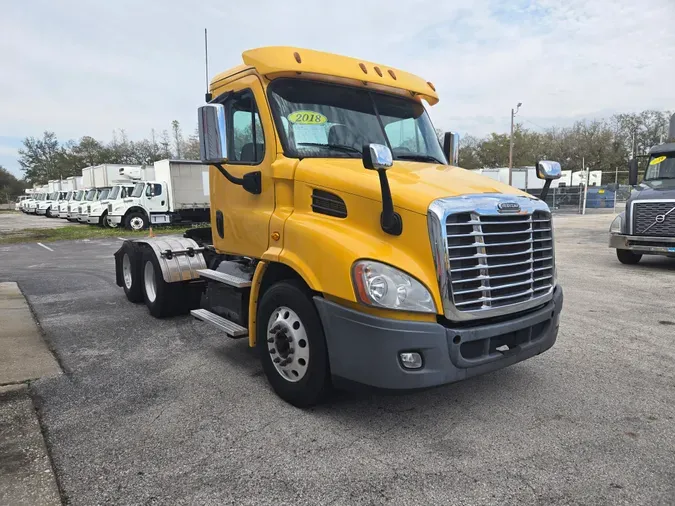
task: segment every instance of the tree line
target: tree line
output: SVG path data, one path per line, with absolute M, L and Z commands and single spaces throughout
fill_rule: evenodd
M 82 168 L 106 163 L 140 165 L 168 158 L 185 159 L 199 159 L 199 145 L 197 132 L 185 137 L 177 120 L 172 121 L 171 135 L 166 129 L 158 135 L 153 129 L 150 137 L 139 141 L 129 140 L 124 130 L 113 130 L 112 140 L 106 143 L 89 136 L 84 136 L 78 141 L 69 141 L 61 143 L 53 132 L 46 131 L 41 138 L 28 137 L 23 140 L 23 145 L 19 150 L 19 163 L 24 174 L 24 180 L 31 185 L 36 184 L 44 184 L 51 179 L 64 179 L 70 176 L 81 175 Z
M 639 113 L 617 114 L 608 119 L 584 121 L 580 121 L 567 128 L 550 128 L 537 131 L 524 127 L 522 122 L 514 127 L 513 167 L 533 166 L 537 160 L 546 159 L 560 161 L 563 170 L 582 171 L 583 163 L 592 170 L 600 170 L 606 173 L 611 173 L 611 177 L 603 177 L 603 181 L 613 180 L 616 169 L 626 172 L 629 159 L 633 156 L 644 155 L 654 145 L 668 141 L 669 122 L 671 113 L 664 111 L 647 110 Z M 460 141 L 459 156 L 459 165 L 467 169 L 507 167 L 509 160 L 509 134 L 493 133 L 483 138 L 467 136 Z M 626 181 L 627 174 L 620 175 L 620 181 Z
M 545 128 L 535 131 L 519 123 L 514 127 L 513 167 L 532 165 L 539 159 L 558 160 L 564 170 L 582 170 L 582 159 L 589 168 L 613 174 L 616 169 L 625 170 L 632 154 L 645 154 L 651 146 L 667 140 L 670 112 L 648 110 L 639 113 L 617 114 L 608 119 L 580 121 L 568 128 Z M 89 136 L 61 143 L 53 132 L 45 132 L 41 138 L 26 137 L 19 151 L 19 163 L 24 173 L 24 182 L 29 185 L 43 184 L 52 179 L 61 179 L 80 174 L 83 167 L 107 163 L 125 163 L 139 165 L 167 158 L 199 159 L 199 144 L 196 130 L 186 137 L 182 132 L 180 122 L 173 120 L 170 131 L 165 130 L 158 134 L 153 130 L 150 137 L 137 141 L 129 140 L 124 130 L 114 130 L 111 142 L 106 143 Z M 465 136 L 460 142 L 459 165 L 468 169 L 500 167 L 508 167 L 509 151 L 509 134 L 492 133 L 484 137 Z M 0 191 L 7 193 L 21 193 L 23 186 L 4 168 L 0 173 Z

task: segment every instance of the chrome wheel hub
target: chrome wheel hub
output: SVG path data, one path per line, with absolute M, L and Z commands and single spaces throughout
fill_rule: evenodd
M 268 350 L 275 368 L 283 378 L 291 382 L 296 382 L 301 380 L 307 372 L 309 360 L 309 344 L 305 328 L 298 315 L 292 309 L 283 306 L 278 308 L 272 313 L 267 326 L 267 342 Z
M 144 269 L 144 276 L 145 292 L 147 297 L 150 302 L 154 302 L 157 296 L 156 291 L 156 283 L 155 276 L 154 267 L 151 261 L 146 261 Z
M 125 253 L 123 257 L 122 263 L 123 277 L 126 288 L 130 290 L 132 283 L 132 279 L 131 264 L 130 260 L 129 255 Z
M 136 217 L 135 217 L 130 220 L 130 225 L 133 230 L 142 230 L 143 226 L 143 222 L 142 218 Z

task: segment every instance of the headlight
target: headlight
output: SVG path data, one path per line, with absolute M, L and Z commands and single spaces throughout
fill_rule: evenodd
M 615 234 L 621 234 L 623 229 L 623 222 L 625 214 L 625 212 L 622 212 L 615 218 L 610 227 L 610 228 L 609 232 Z
M 357 298 L 363 303 L 371 306 L 397 310 L 434 313 L 436 309 L 430 292 L 419 281 L 407 274 L 391 266 L 370 260 L 363 260 L 355 263 L 353 267 L 353 281 Z

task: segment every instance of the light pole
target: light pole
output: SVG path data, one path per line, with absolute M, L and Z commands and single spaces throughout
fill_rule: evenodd
M 512 177 L 513 155 L 513 140 L 514 122 L 514 118 L 522 104 L 523 103 L 519 102 L 516 107 L 515 112 L 513 108 L 511 110 L 511 126 L 510 135 L 509 158 L 509 185 L 512 185 Z

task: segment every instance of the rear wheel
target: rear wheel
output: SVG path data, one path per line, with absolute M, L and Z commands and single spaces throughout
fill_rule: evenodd
M 629 250 L 617 249 L 616 252 L 618 260 L 623 264 L 634 265 L 638 263 L 642 257 L 642 254 L 635 253 Z
M 125 219 L 125 227 L 130 230 L 136 231 L 145 230 L 148 226 L 148 220 L 147 216 L 143 213 L 139 212 L 132 212 L 127 215 Z
M 273 389 L 284 400 L 300 408 L 309 407 L 321 401 L 329 387 L 329 365 L 324 333 L 319 316 L 308 292 L 302 283 L 295 281 L 283 281 L 274 285 L 263 294 L 258 309 L 256 340 L 264 372 Z
M 141 285 L 141 277 L 138 271 L 137 259 L 138 259 L 139 252 L 135 251 L 133 247 L 127 244 L 123 244 L 122 269 L 122 274 L 123 286 L 126 297 L 130 302 L 137 303 L 143 301 L 143 295 Z
M 143 254 L 142 266 L 141 270 L 143 299 L 151 315 L 160 318 L 182 314 L 186 313 L 189 309 L 190 299 L 188 291 L 190 287 L 182 283 L 167 283 L 164 279 L 159 262 L 155 254 L 151 249 L 147 248 Z

